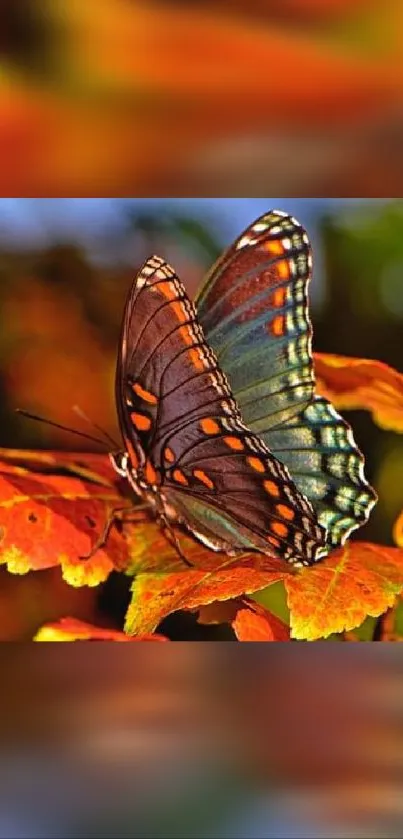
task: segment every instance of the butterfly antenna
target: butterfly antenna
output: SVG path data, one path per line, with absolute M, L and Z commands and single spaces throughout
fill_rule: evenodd
M 91 420 L 78 405 L 73 406 L 73 410 L 78 416 L 89 424 L 93 428 L 102 434 L 107 441 L 116 449 L 118 449 L 119 445 L 109 433 L 96 423 Z
M 58 423 L 38 415 L 33 414 L 23 409 L 16 408 L 14 412 L 31 419 L 55 427 L 75 435 L 85 438 L 105 447 L 106 447 L 105 441 L 94 436 L 78 430 Z

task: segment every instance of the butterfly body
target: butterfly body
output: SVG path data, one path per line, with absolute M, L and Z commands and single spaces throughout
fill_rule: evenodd
M 180 525 L 213 550 L 232 555 L 252 550 L 270 554 L 296 565 L 312 565 L 329 550 L 328 533 L 308 495 L 298 487 L 282 454 L 281 429 L 287 427 L 293 463 L 300 448 L 298 417 L 314 403 L 314 382 L 311 353 L 311 329 L 307 309 L 307 284 L 310 272 L 310 251 L 306 236 L 296 221 L 280 213 L 271 213 L 254 223 L 223 256 L 202 289 L 198 313 L 173 269 L 161 257 L 150 257 L 137 275 L 126 302 L 116 374 L 116 402 L 125 451 L 111 458 L 116 469 L 165 526 Z M 264 435 L 275 430 L 279 457 L 274 454 Z M 352 482 L 363 469 L 358 455 L 351 468 Z M 358 488 L 346 506 L 357 505 L 355 519 L 360 517 Z M 348 525 L 335 520 L 342 538 Z M 325 437 L 330 448 L 341 435 Z M 315 453 L 311 432 L 309 452 Z M 366 486 L 360 484 L 363 505 Z M 351 440 L 344 456 L 351 457 Z M 318 423 L 321 417 L 318 405 L 315 415 Z M 340 461 L 335 472 L 344 469 Z

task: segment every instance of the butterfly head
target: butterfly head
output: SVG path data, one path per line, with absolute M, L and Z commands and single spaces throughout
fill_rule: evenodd
M 138 469 L 134 468 L 129 453 L 124 451 L 114 452 L 109 454 L 110 461 L 117 474 L 128 481 L 131 487 L 134 491 L 149 507 L 158 517 L 163 516 L 165 521 L 178 522 L 179 518 L 175 508 L 170 504 L 165 495 L 156 484 L 150 482 L 150 474 L 147 475 L 148 469 L 153 468 L 149 462 L 145 464 L 145 469 L 141 467 Z

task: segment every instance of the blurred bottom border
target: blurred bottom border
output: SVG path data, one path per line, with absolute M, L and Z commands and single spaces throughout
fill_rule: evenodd
M 401 837 L 403 830 L 403 802 L 400 793 L 403 763 L 403 689 L 399 649 L 390 645 L 317 645 L 147 644 L 79 643 L 72 645 L 1 644 L 0 649 L 2 680 L 0 725 L 3 756 L 0 790 L 0 836 L 9 839 L 43 837 L 201 837 L 260 837 Z

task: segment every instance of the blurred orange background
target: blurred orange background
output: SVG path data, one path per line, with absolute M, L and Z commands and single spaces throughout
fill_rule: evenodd
M 402 147 L 402 49 L 403 11 L 401 0 L 281 0 L 258 0 L 252 4 L 236 0 L 188 3 L 158 0 L 2 0 L 0 70 L 0 151 L 1 155 L 0 192 L 4 195 L 262 195 L 275 192 L 284 195 L 399 195 L 403 180 Z

